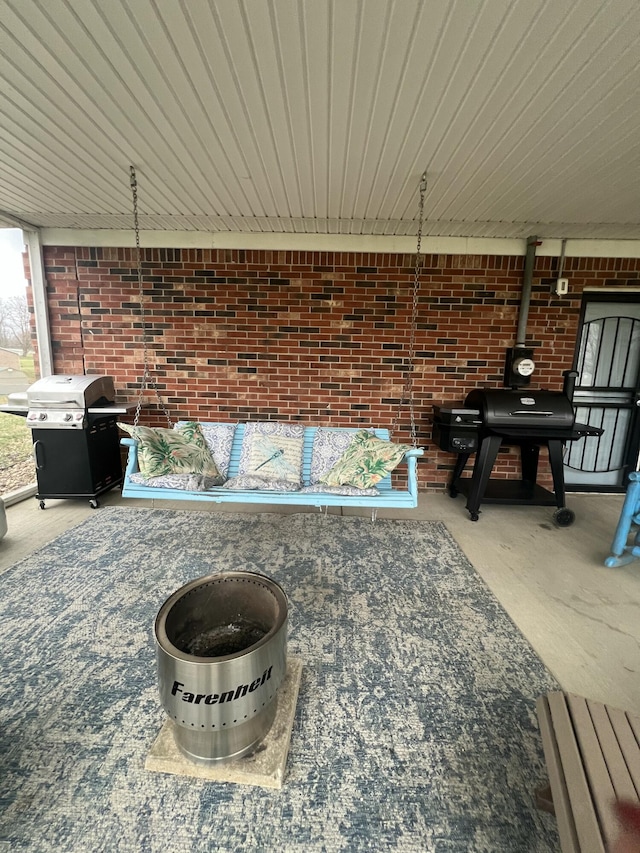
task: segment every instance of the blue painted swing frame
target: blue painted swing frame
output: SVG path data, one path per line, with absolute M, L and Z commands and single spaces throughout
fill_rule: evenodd
M 314 506 L 322 509 L 329 506 L 407 509 L 416 508 L 418 503 L 417 459 L 425 453 L 423 448 L 415 447 L 406 452 L 398 470 L 406 469 L 406 487 L 394 487 L 391 474 L 376 484 L 379 496 L 359 495 L 350 496 L 331 493 L 280 492 L 263 490 L 232 490 L 219 486 L 203 491 L 163 488 L 131 482 L 131 475 L 139 472 L 138 457 L 138 442 L 131 438 L 122 438 L 120 443 L 128 448 L 128 456 L 122 490 L 123 497 L 159 500 L 186 501 L 204 501 L 220 503 L 233 502 L 237 503 Z M 318 426 L 306 426 L 304 432 L 302 474 L 302 486 L 310 486 L 313 443 Z M 228 473 L 228 478 L 237 476 L 245 424 L 240 422 L 235 429 Z M 376 428 L 372 430 L 379 439 L 389 440 L 389 429 Z M 356 433 L 357 428 L 335 428 L 341 431 Z

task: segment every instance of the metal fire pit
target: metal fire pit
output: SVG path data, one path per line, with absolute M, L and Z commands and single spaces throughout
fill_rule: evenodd
M 186 757 L 198 763 L 220 762 L 240 758 L 253 750 L 268 733 L 276 714 L 278 688 L 285 677 L 288 609 L 285 593 L 277 583 L 257 573 L 239 571 L 218 574 L 194 580 L 176 591 L 162 606 L 155 620 L 155 630 L 160 698 L 165 711 L 176 724 L 175 733 L 177 746 Z

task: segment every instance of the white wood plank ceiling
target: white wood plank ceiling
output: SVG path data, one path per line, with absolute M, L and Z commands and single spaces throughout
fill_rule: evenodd
M 48 228 L 126 229 L 131 227 L 130 163 L 136 165 L 142 228 L 151 230 L 388 235 L 415 235 L 420 174 L 427 170 L 426 235 L 477 237 L 640 238 L 640 2 L 627 0 L 0 0 L 0 226 L 15 225 L 17 220 Z

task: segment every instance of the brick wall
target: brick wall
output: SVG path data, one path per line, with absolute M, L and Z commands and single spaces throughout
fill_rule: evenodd
M 312 424 L 392 426 L 403 390 L 410 337 L 414 258 L 410 255 L 241 250 L 143 249 L 144 298 L 150 366 L 173 417 L 207 420 L 297 420 Z M 515 343 L 524 265 L 524 257 L 426 255 L 420 281 L 413 381 L 419 441 L 427 450 L 419 466 L 421 489 L 444 489 L 455 458 L 431 444 L 430 408 L 434 402 L 462 402 L 467 392 L 477 386 L 502 387 L 505 349 Z M 144 367 L 143 338 L 135 254 L 131 249 L 46 247 L 45 260 L 55 372 L 113 374 L 119 394 L 135 398 Z M 572 366 L 581 293 L 585 287 L 639 286 L 640 260 L 566 258 L 563 274 L 570 279 L 570 295 L 560 299 L 552 293 L 558 259 L 539 256 L 536 261 L 526 343 L 535 348 L 535 387 L 561 390 L 562 371 Z M 511 477 L 519 470 L 518 455 L 505 449 L 494 474 Z M 394 439 L 409 440 L 408 406 L 403 406 Z M 143 419 L 150 424 L 164 423 L 151 394 Z M 541 457 L 541 483 L 549 474 Z

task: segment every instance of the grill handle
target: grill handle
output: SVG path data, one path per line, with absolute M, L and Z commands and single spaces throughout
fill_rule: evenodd
M 33 445 L 33 455 L 37 471 L 45 468 L 44 459 L 44 448 L 40 440 L 36 440 Z M 39 448 L 41 451 L 42 462 L 39 458 Z
M 514 416 L 543 417 L 548 417 L 553 416 L 554 412 L 550 411 L 530 410 L 519 410 L 509 413 Z
M 47 399 L 39 399 L 34 397 L 29 399 L 29 404 L 35 404 L 58 408 L 67 405 L 79 407 L 77 399 L 67 399 L 69 400 L 51 398 Z

